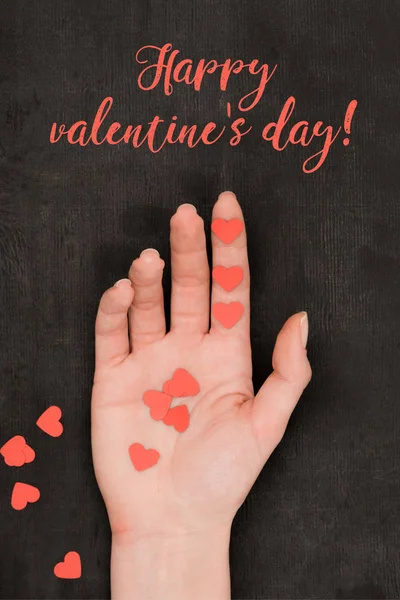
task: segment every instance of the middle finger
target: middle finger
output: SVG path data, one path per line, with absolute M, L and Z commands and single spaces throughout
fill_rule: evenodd
M 171 331 L 177 331 L 191 333 L 206 333 L 209 328 L 209 294 L 210 278 L 206 247 L 206 242 L 203 219 L 198 215 L 194 206 L 187 204 L 182 204 L 171 219 L 170 226 L 171 263 L 172 275 L 171 308 Z

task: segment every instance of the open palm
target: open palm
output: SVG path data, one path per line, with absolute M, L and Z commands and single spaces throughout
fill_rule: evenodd
M 171 330 L 166 334 L 162 285 L 163 262 L 156 251 L 148 248 L 133 263 L 127 280 L 122 280 L 104 294 L 100 303 L 96 325 L 96 367 L 92 399 L 92 445 L 96 476 L 107 507 L 113 532 L 163 532 L 213 527 L 230 523 L 267 459 L 281 439 L 291 413 L 310 378 L 311 372 L 305 349 L 308 325 L 306 313 L 294 314 L 286 323 L 278 336 L 273 357 L 273 371 L 255 397 L 253 393 L 250 336 L 249 272 L 245 229 L 227 243 L 212 232 L 213 266 L 240 267 L 242 279 L 228 292 L 221 283 L 212 282 L 210 327 L 210 278 L 203 221 L 191 205 L 181 205 L 171 220 L 172 295 L 171 300 Z M 199 384 L 200 391 L 193 396 L 173 398 L 171 406 L 187 405 L 190 415 L 189 427 L 183 432 L 152 418 L 142 398 L 147 390 L 161 390 L 177 369 L 186 369 Z M 222 193 L 213 208 L 213 220 L 244 220 L 239 204 L 231 192 Z M 140 444 L 159 453 L 159 460 L 147 470 L 136 470 L 129 453 L 132 444 Z M 239 311 L 228 324 L 224 319 L 230 309 L 223 306 L 232 302 Z M 214 310 L 215 305 L 222 307 L 222 315 Z

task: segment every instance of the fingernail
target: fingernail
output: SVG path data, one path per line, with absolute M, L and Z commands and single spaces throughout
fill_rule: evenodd
M 307 312 L 304 311 L 302 317 L 300 321 L 301 332 L 301 336 L 303 347 L 306 348 L 308 337 L 308 328 L 309 330 L 308 321 L 308 317 Z
M 186 206 L 191 208 L 192 209 L 197 213 L 197 209 L 196 208 L 193 204 L 188 203 L 184 203 L 180 205 L 177 209 L 178 212 L 181 208 Z
M 118 287 L 121 282 L 128 282 L 130 286 L 132 285 L 130 280 L 126 278 L 125 278 L 118 280 L 114 285 L 114 287 Z
M 235 197 L 236 199 L 236 196 L 234 192 L 229 190 L 224 190 L 226 191 L 221 192 L 218 197 L 220 198 L 222 196 L 230 194 L 231 195 Z
M 147 252 L 153 252 L 157 254 L 159 256 L 160 256 L 159 252 L 157 252 L 159 251 L 153 248 L 147 248 L 145 249 L 141 252 L 141 256 L 142 255 Z

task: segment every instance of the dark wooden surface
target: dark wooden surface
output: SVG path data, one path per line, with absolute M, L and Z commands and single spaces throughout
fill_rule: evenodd
M 284 441 L 268 463 L 234 522 L 231 548 L 232 598 L 376 599 L 400 597 L 399 549 L 400 521 L 400 331 L 400 172 L 399 113 L 400 3 L 388 0 L 273 0 L 131 1 L 101 0 L 4 0 L 1 6 L 0 111 L 0 373 L 1 444 L 14 434 L 23 434 L 37 451 L 36 461 L 17 470 L 0 463 L 1 598 L 103 599 L 109 597 L 110 535 L 105 511 L 93 474 L 90 446 L 90 395 L 93 366 L 93 322 L 101 291 L 126 274 L 131 262 L 145 246 L 156 247 L 168 258 L 168 220 L 179 202 L 193 202 L 209 224 L 212 204 L 221 190 L 234 189 L 242 203 L 247 224 L 252 278 L 252 329 L 255 388 L 269 375 L 273 341 L 283 321 L 296 310 L 307 309 L 310 317 L 309 353 L 315 378 L 295 412 Z M 257 130 L 277 115 L 286 98 L 293 93 L 299 103 L 299 118 L 340 120 L 350 99 L 359 100 L 349 148 L 335 144 L 324 166 L 311 176 L 302 174 L 300 164 L 306 153 L 295 147 L 279 153 L 250 136 L 234 149 L 222 142 L 207 148 L 168 147 L 158 154 L 123 146 L 80 147 L 48 143 L 52 121 L 90 119 L 105 96 L 114 96 L 113 119 L 144 124 L 155 115 L 185 115 L 192 123 L 227 119 L 219 103 L 222 96 L 212 79 L 199 96 L 180 86 L 169 99 L 159 89 L 150 94 L 137 90 L 135 52 L 145 44 L 163 45 L 167 41 L 190 58 L 257 58 L 280 65 L 251 119 Z M 34 425 L 38 416 L 50 403 L 63 407 L 65 432 L 59 440 L 48 437 Z M 40 487 L 41 501 L 19 513 L 10 508 L 10 493 L 17 479 Z M 81 552 L 83 576 L 77 581 L 56 580 L 51 570 L 70 548 Z M 234 99 L 246 92 L 244 78 L 230 88 Z

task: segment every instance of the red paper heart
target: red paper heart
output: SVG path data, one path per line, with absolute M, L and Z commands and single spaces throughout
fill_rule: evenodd
M 173 374 L 172 378 L 164 383 L 163 390 L 165 393 L 173 397 L 181 397 L 194 396 L 198 394 L 200 390 L 199 385 L 192 375 L 185 369 L 179 368 Z
M 240 266 L 234 266 L 229 268 L 222 266 L 217 266 L 212 270 L 212 275 L 214 279 L 223 289 L 227 291 L 231 291 L 238 286 L 241 282 L 243 278 L 243 272 Z
M 40 497 L 40 493 L 39 489 L 35 487 L 25 483 L 17 482 L 14 486 L 11 497 L 11 506 L 16 510 L 21 510 L 25 508 L 28 503 L 34 503 L 38 501 Z
M 228 304 L 224 303 L 215 303 L 212 307 L 212 313 L 215 318 L 226 328 L 232 328 L 240 319 L 244 312 L 244 306 L 239 302 L 232 302 Z
M 213 220 L 211 227 L 212 230 L 219 239 L 226 244 L 232 243 L 239 235 L 243 231 L 244 227 L 243 221 L 237 218 L 235 218 L 230 220 L 218 219 Z
M 39 428 L 49 435 L 53 437 L 58 437 L 62 434 L 63 430 L 63 425 L 59 422 L 62 416 L 62 412 L 59 407 L 54 405 L 49 407 L 39 418 L 36 423 Z
M 179 405 L 168 410 L 166 415 L 163 420 L 163 423 L 169 426 L 174 426 L 175 430 L 181 433 L 187 429 L 189 425 L 189 420 L 190 420 L 188 408 L 186 405 Z
M 171 396 L 165 393 L 159 391 L 153 390 L 149 390 L 144 393 L 143 397 L 143 401 L 146 406 L 150 407 L 150 414 L 153 419 L 157 421 L 162 420 L 166 414 L 171 404 L 172 398 Z
M 76 579 L 81 577 L 81 572 L 82 572 L 80 555 L 74 551 L 70 551 L 64 556 L 64 561 L 56 564 L 54 568 L 54 573 L 56 577 L 64 579 Z
M 34 460 L 35 456 L 35 452 L 26 442 L 25 438 L 17 434 L 5 443 L 0 450 L 0 454 L 4 457 L 4 462 L 9 466 L 19 467 Z
M 141 471 L 145 470 L 153 466 L 159 461 L 160 455 L 158 451 L 154 449 L 146 449 L 142 444 L 138 443 L 133 443 L 129 448 L 129 455 L 132 462 L 136 470 Z

